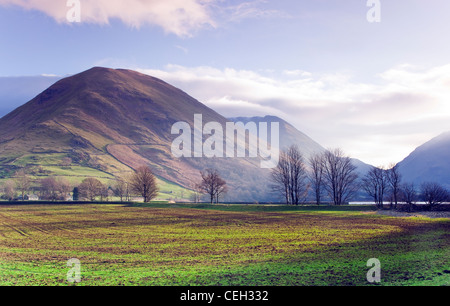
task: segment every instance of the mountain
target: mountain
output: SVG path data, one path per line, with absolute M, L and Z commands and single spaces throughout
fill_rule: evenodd
M 306 161 L 311 155 L 324 152 L 327 150 L 311 138 L 286 121 L 276 116 L 267 116 L 263 117 L 240 117 L 228 118 L 235 122 L 241 122 L 245 124 L 249 122 L 254 122 L 258 124 L 261 122 L 265 122 L 269 123 L 278 122 L 280 127 L 280 149 L 285 149 L 293 145 L 297 145 L 303 153 Z M 351 158 L 352 162 L 357 168 L 358 175 L 364 176 L 372 166 L 365 163 L 355 158 Z
M 306 135 L 284 120 L 278 117 L 274 116 L 267 116 L 263 117 L 240 117 L 228 118 L 234 122 L 241 122 L 245 124 L 252 122 L 258 124 L 264 122 L 270 124 L 275 122 L 279 123 L 280 133 L 280 141 L 279 146 L 281 150 L 285 149 L 294 144 L 298 145 L 301 150 L 305 156 L 307 158 L 315 153 L 321 153 L 325 151 L 323 147 Z
M 399 168 L 403 176 L 403 181 L 414 182 L 417 186 L 424 182 L 436 182 L 441 184 L 450 189 L 450 132 L 446 132 L 436 137 L 419 147 L 400 163 L 399 164 Z
M 40 167 L 38 173 L 66 176 L 73 181 L 81 180 L 84 176 L 97 176 L 107 180 L 122 176 L 141 165 L 150 165 L 161 180 L 189 189 L 200 179 L 199 171 L 208 168 L 216 168 L 230 184 L 230 199 L 258 200 L 264 198 L 268 191 L 267 186 L 263 184 L 269 173 L 259 165 L 259 160 L 246 158 L 174 158 L 171 151 L 171 145 L 177 135 L 172 135 L 171 130 L 173 125 L 178 122 L 185 122 L 194 127 L 194 115 L 201 114 L 204 122 L 216 122 L 225 127 L 228 120 L 182 91 L 156 78 L 129 70 L 96 67 L 79 74 L 60 80 L 27 103 L 0 119 L 0 174 L 7 176 L 20 167 Z M 64 167 L 60 167 L 64 160 L 70 160 L 70 171 Z

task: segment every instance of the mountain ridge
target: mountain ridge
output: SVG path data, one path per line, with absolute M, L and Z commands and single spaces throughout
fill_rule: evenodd
M 450 130 L 435 137 L 418 147 L 409 155 L 405 159 L 399 163 L 399 168 L 405 181 L 414 183 L 419 185 L 425 182 L 436 182 L 444 185 L 445 187 L 450 189 L 450 165 L 449 161 L 450 157 Z

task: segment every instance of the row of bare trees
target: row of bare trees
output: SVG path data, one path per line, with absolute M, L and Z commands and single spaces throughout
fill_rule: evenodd
M 86 178 L 79 185 L 74 187 L 69 181 L 64 178 L 56 177 L 46 177 L 35 183 L 24 169 L 19 170 L 12 179 L 6 181 L 3 187 L 3 197 L 7 200 L 12 200 L 17 199 L 17 193 L 19 193 L 18 199 L 25 200 L 32 187 L 33 182 L 39 191 L 39 198 L 43 200 L 54 201 L 63 201 L 67 199 L 69 195 L 72 191 L 74 200 L 83 199 L 90 201 L 98 200 L 103 201 L 109 197 L 111 192 L 116 196 L 120 197 L 121 202 L 126 197 L 127 201 L 133 196 L 139 196 L 143 198 L 144 202 L 148 202 L 157 197 L 159 192 L 156 178 L 149 167 L 145 166 L 139 168 L 133 173 L 127 177 L 116 180 L 115 186 L 109 187 L 96 178 Z
M 320 205 L 325 194 L 336 205 L 340 205 L 346 202 L 358 190 L 356 168 L 352 163 L 350 158 L 344 155 L 343 151 L 339 149 L 331 150 L 318 154 L 312 155 L 309 159 L 308 164 L 298 146 L 294 145 L 284 151 L 280 152 L 280 160 L 278 166 L 272 170 L 272 191 L 282 194 L 287 204 L 297 205 L 305 201 L 309 193 L 310 187 L 313 190 L 316 204 Z
M 14 179 L 7 180 L 3 187 L 3 197 L 8 200 L 13 200 L 17 199 L 17 192 L 21 193 L 18 199 L 25 200 L 33 184 L 39 191 L 39 197 L 41 200 L 54 201 L 63 201 L 67 199 L 71 191 L 75 200 L 86 200 L 92 202 L 98 200 L 103 201 L 108 199 L 112 193 L 122 201 L 129 201 L 135 196 L 139 196 L 143 198 L 144 202 L 149 202 L 158 196 L 159 190 L 157 183 L 156 178 L 149 167 L 145 166 L 139 168 L 132 174 L 116 179 L 113 185 L 109 187 L 96 178 L 86 178 L 77 186 L 73 187 L 65 178 L 55 177 L 46 177 L 35 183 L 23 168 L 15 174 Z M 207 169 L 201 172 L 201 181 L 192 188 L 200 201 L 200 195 L 208 195 L 211 203 L 217 203 L 228 191 L 227 183 L 220 175 L 216 169 Z
M 430 209 L 439 204 L 450 201 L 450 192 L 441 185 L 435 182 L 425 182 L 417 189 L 413 183 L 402 183 L 402 177 L 400 173 L 398 165 L 392 165 L 388 168 L 380 167 L 372 167 L 362 179 L 361 186 L 369 196 L 373 198 L 378 208 L 382 209 L 385 201 L 390 201 L 390 208 L 397 208 L 400 201 L 408 205 L 408 210 L 411 211 L 413 206 L 417 201 L 421 200 L 428 204 Z
M 418 190 L 412 183 L 403 183 L 398 164 L 393 164 L 386 168 L 382 167 L 372 167 L 363 178 L 359 178 L 356 166 L 352 163 L 352 159 L 340 149 L 334 149 L 314 154 L 306 161 L 298 146 L 294 145 L 284 151 L 280 152 L 280 160 L 278 166 L 272 170 L 271 178 L 273 191 L 281 195 L 287 204 L 297 205 L 304 202 L 312 191 L 316 204 L 320 205 L 325 198 L 335 205 L 341 205 L 348 202 L 358 191 L 363 191 L 373 199 L 378 208 L 382 209 L 385 202 L 389 200 L 391 204 L 390 208 L 397 208 L 399 202 L 407 203 L 410 209 L 419 199 L 429 204 L 430 207 L 450 200 L 450 194 L 443 186 L 431 182 L 422 184 Z
M 386 199 L 386 197 L 389 190 L 391 193 L 391 201 L 393 206 L 397 207 L 399 196 L 401 177 L 396 164 L 390 168 L 386 169 L 382 167 L 372 167 L 368 172 L 362 179 L 361 185 L 364 190 L 374 201 L 378 208 L 383 208 L 383 204 Z
M 145 203 L 149 202 L 157 197 L 159 193 L 159 189 L 156 178 L 148 166 L 143 166 L 138 168 L 135 172 L 128 176 L 116 179 L 115 186 L 111 188 L 113 191 L 115 196 L 119 197 L 122 202 L 125 198 L 128 202 L 132 196 L 138 196 L 142 197 Z M 103 197 L 107 196 L 108 191 L 105 185 L 104 185 L 98 180 L 94 178 L 86 178 L 78 187 L 80 196 L 91 201 L 95 201 L 96 198 L 100 197 L 100 200 L 103 201 Z
M 38 189 L 38 194 L 40 199 L 52 201 L 65 200 L 70 192 L 72 192 L 73 188 L 69 181 L 64 178 L 58 177 L 47 177 L 34 182 L 28 174 L 22 169 L 17 172 L 13 178 L 6 181 L 3 186 L 3 194 L 2 198 L 10 201 L 18 199 L 21 200 L 26 200 L 34 184 L 34 189 Z

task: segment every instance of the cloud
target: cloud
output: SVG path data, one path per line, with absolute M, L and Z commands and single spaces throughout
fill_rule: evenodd
M 18 6 L 27 10 L 36 10 L 44 13 L 60 23 L 69 23 L 67 16 L 77 2 L 80 6 L 80 22 L 104 25 L 115 19 L 119 20 L 130 27 L 137 28 L 147 25 L 159 26 L 167 33 L 175 34 L 180 37 L 190 37 L 200 30 L 206 28 L 216 28 L 225 24 L 239 22 L 245 19 L 287 17 L 288 15 L 278 10 L 266 9 L 260 7 L 268 1 L 257 0 L 247 1 L 237 4 L 231 4 L 221 0 L 122 0 L 76 0 L 72 1 L 64 0 L 0 0 L 0 6 Z
M 283 71 L 276 75 L 246 70 L 226 69 L 218 69 L 211 67 L 186 67 L 169 64 L 164 70 L 136 69 L 142 72 L 158 77 L 180 88 L 227 117 L 263 115 L 277 115 L 291 123 L 326 147 L 341 147 L 353 156 L 375 165 L 386 165 L 392 162 L 399 162 L 418 146 L 441 133 L 450 129 L 450 65 L 446 65 L 427 69 L 405 65 L 398 66 L 379 74 L 375 83 L 356 82 L 351 74 L 316 74 L 303 70 Z
M 175 47 L 180 50 L 185 54 L 188 54 L 189 53 L 189 49 L 186 48 L 182 46 L 178 45 L 175 46 Z
M 261 7 L 269 1 L 262 0 L 255 0 L 251 1 L 247 1 L 234 5 L 230 5 L 219 8 L 223 15 L 227 17 L 223 18 L 229 22 L 239 22 L 243 20 L 252 19 L 278 18 L 290 18 L 290 15 L 286 13 L 279 10 L 269 9 L 265 9 Z
M 215 22 L 211 19 L 210 5 L 214 0 L 129 0 L 125 1 L 121 0 L 80 0 L 81 8 L 81 21 L 84 22 L 98 24 L 108 24 L 111 19 L 118 19 L 130 26 L 138 28 L 147 25 L 153 25 L 161 27 L 168 33 L 172 33 L 181 37 L 185 37 L 192 36 L 192 33 L 204 27 L 215 27 Z M 42 12 L 55 19 L 57 22 L 64 23 L 68 22 L 66 17 L 72 6 L 68 6 L 66 0 L 0 0 L 0 5 L 5 6 L 13 5 L 21 7 L 28 10 L 37 10 Z

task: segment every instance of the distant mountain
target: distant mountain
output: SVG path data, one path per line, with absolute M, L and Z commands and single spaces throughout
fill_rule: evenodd
M 276 116 L 266 116 L 264 117 L 235 117 L 229 119 L 235 122 L 241 122 L 245 124 L 249 122 L 254 122 L 258 124 L 261 122 L 265 122 L 269 123 L 276 122 L 280 123 L 280 149 L 285 149 L 293 145 L 297 145 L 304 155 L 305 160 L 307 161 L 311 155 L 324 152 L 327 150 L 311 138 L 286 121 Z M 372 166 L 352 157 L 352 162 L 357 168 L 357 172 L 361 175 L 365 175 Z
M 279 122 L 280 132 L 280 149 L 282 150 L 287 148 L 292 145 L 298 145 L 306 159 L 310 156 L 315 153 L 320 153 L 326 150 L 319 144 L 306 135 L 284 120 L 278 117 L 274 116 L 266 116 L 264 117 L 240 117 L 228 118 L 234 122 L 241 122 L 245 124 L 249 122 L 253 122 L 257 124 L 261 122 L 265 122 L 269 124 L 275 122 Z
M 399 168 L 403 176 L 404 181 L 414 182 L 417 186 L 424 182 L 437 182 L 443 185 L 447 188 L 450 188 L 450 132 L 446 132 L 433 139 L 419 147 L 400 163 L 399 164 Z
M 109 178 L 122 175 L 141 165 L 151 165 L 157 175 L 163 180 L 191 189 L 200 179 L 199 171 L 210 167 L 218 169 L 230 185 L 229 199 L 261 200 L 269 191 L 265 184 L 268 173 L 267 169 L 261 169 L 258 160 L 242 158 L 223 158 L 219 159 L 199 158 L 174 158 L 171 151 L 171 145 L 176 135 L 171 134 L 172 125 L 177 122 L 185 122 L 194 127 L 194 114 L 202 114 L 204 123 L 213 121 L 225 126 L 228 120 L 184 92 L 156 78 L 128 70 L 96 67 L 79 74 L 60 80 L 27 103 L 0 119 L 0 173 L 6 175 L 19 167 L 28 166 L 39 166 L 51 174 L 71 176 L 73 180 L 94 174 Z M 70 158 L 73 171 L 64 171 L 59 166 L 63 160 Z

